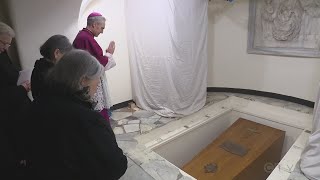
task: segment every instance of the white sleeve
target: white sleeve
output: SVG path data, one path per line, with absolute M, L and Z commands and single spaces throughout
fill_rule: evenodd
M 108 62 L 105 67 L 105 71 L 106 71 L 114 67 L 115 65 L 116 67 L 116 63 L 114 59 L 113 58 L 112 54 L 108 53 L 106 53 L 106 55 L 108 58 Z

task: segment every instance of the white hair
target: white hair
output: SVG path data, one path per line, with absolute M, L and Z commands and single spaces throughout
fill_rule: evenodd
M 6 24 L 2 22 L 0 22 L 0 35 L 4 34 L 8 35 L 13 38 L 15 37 L 15 35 L 14 31 L 11 27 Z
M 107 21 L 106 20 L 106 18 L 102 16 L 93 16 L 95 17 L 91 17 L 87 18 L 87 26 L 90 26 L 97 22 L 100 23 Z

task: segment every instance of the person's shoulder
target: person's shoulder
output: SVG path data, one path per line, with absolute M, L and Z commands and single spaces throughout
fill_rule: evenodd
M 83 30 L 79 31 L 79 32 L 76 37 L 75 39 L 88 39 L 86 38 L 90 37 L 88 33 L 89 32 L 84 31 L 86 30 Z
M 85 124 L 89 127 L 94 127 L 107 128 L 107 125 L 104 118 L 102 117 L 100 113 L 92 109 L 84 107 L 85 106 L 78 106 L 78 108 L 71 110 L 75 118 L 73 118 L 78 120 L 76 121 L 83 123 L 81 124 Z
M 36 59 L 34 66 L 35 68 L 39 67 L 40 68 L 49 68 L 55 65 L 53 63 L 49 61 L 44 58 L 42 58 L 37 60 Z
M 81 102 L 81 103 L 73 101 L 74 100 L 66 100 L 65 104 L 69 104 L 66 106 L 70 107 L 68 109 L 74 113 L 79 115 L 79 117 L 87 118 L 88 116 L 91 117 L 98 117 L 99 113 L 95 111 L 92 109 L 90 104 L 85 103 Z
M 43 58 L 40 59 L 35 61 L 34 67 L 32 72 L 35 73 L 41 73 L 46 72 L 51 68 L 55 65 L 54 64 L 48 61 Z
M 74 119 L 86 119 L 95 117 L 99 117 L 99 113 L 98 113 L 93 110 L 88 106 L 74 101 L 70 98 L 65 96 L 56 95 L 56 92 L 51 92 L 55 90 L 49 90 L 45 93 L 40 95 L 38 99 L 32 103 L 40 109 L 45 109 L 51 111 L 51 110 L 70 117 L 74 117 Z

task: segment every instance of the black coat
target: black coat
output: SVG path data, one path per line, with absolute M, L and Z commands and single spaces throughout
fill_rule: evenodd
M 92 110 L 90 105 L 76 98 L 70 96 L 62 95 L 56 92 L 46 92 L 33 101 L 31 106 L 30 115 L 28 139 L 29 144 L 28 153 L 33 176 L 31 179 L 60 180 L 108 180 L 119 179 L 125 172 L 127 168 L 127 159 L 123 152 L 118 146 L 113 132 L 109 124 L 103 118 L 100 114 Z
M 1 168 L 0 176 L 4 175 L 3 172 L 12 172 L 17 166 L 20 160 L 23 159 L 23 154 L 22 139 L 21 139 L 24 135 L 21 130 L 23 127 L 23 123 L 27 120 L 25 112 L 26 112 L 30 104 L 30 100 L 27 95 L 25 88 L 16 84 L 19 76 L 19 72 L 13 65 L 9 57 L 6 52 L 2 52 L 4 53 L 0 53 L 0 117 L 0 156 L 0 170 Z
M 33 98 L 36 99 L 42 91 L 45 91 L 45 77 L 50 69 L 54 66 L 54 63 L 51 62 L 44 58 L 41 58 L 35 62 L 34 68 L 32 72 L 31 81 L 31 89 Z

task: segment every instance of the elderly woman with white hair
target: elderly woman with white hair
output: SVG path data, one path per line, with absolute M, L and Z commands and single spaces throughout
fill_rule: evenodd
M 23 149 L 20 145 L 21 141 L 20 140 L 21 136 L 19 128 L 18 128 L 22 121 L 26 120 L 24 113 L 30 103 L 30 99 L 28 98 L 27 93 L 30 89 L 30 84 L 28 81 L 21 84 L 22 85 L 17 85 L 19 74 L 18 70 L 12 63 L 9 57 L 7 52 L 11 44 L 12 39 L 16 36 L 13 29 L 6 24 L 0 21 L 0 91 L 0 141 L 1 145 L 0 152 L 0 163 L 1 175 L 5 176 L 4 173 L 10 174 L 12 178 L 12 175 L 18 174 L 17 170 L 20 163 L 19 163 L 23 157 Z
M 92 97 L 97 90 L 97 86 L 104 71 L 103 66 L 91 55 L 87 52 L 82 50 L 72 50 L 63 56 L 59 62 L 50 70 L 46 79 L 48 90 L 41 94 L 32 103 L 30 113 L 28 145 L 28 158 L 33 176 L 32 179 L 59 180 L 83 179 L 90 180 L 107 180 L 119 179 L 125 172 L 127 168 L 127 159 L 123 152 L 118 146 L 113 132 L 110 126 L 99 113 L 93 110 L 94 104 Z

